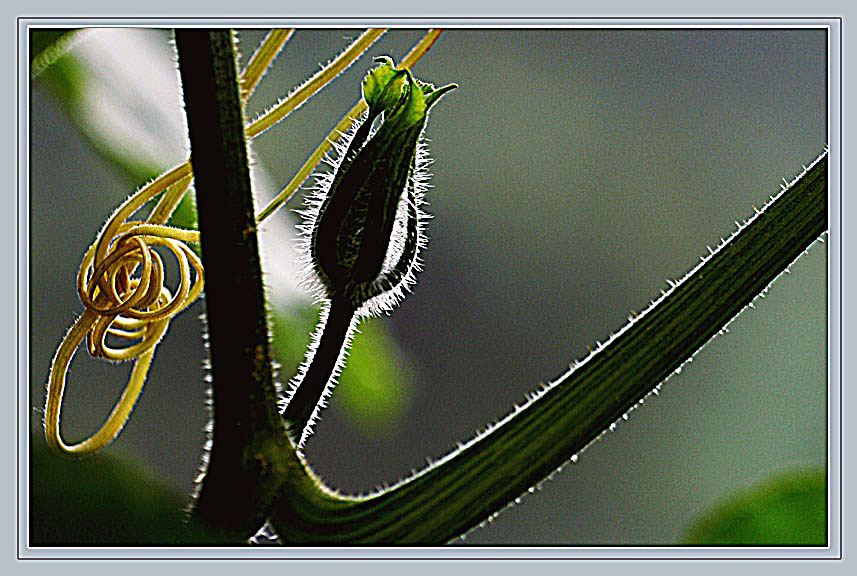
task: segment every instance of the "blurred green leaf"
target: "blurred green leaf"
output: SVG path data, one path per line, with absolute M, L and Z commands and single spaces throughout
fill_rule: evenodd
M 220 540 L 214 531 L 189 518 L 185 511 L 191 495 L 181 497 L 163 486 L 153 475 L 129 463 L 104 454 L 77 460 L 62 458 L 52 453 L 38 435 L 33 434 L 30 476 L 29 546 L 173 545 L 181 543 L 211 543 Z
M 62 51 L 63 47 L 67 45 L 69 40 L 76 30 L 72 29 L 53 29 L 45 28 L 43 29 L 32 29 L 30 37 L 30 49 L 31 61 L 35 63 L 37 59 L 44 59 L 45 56 L 44 51 L 55 44 L 56 51 Z
M 707 546 L 825 546 L 827 542 L 827 492 L 826 469 L 802 469 L 781 474 L 757 486 L 733 495 L 698 520 L 683 539 L 683 544 Z
M 390 336 L 377 322 L 372 322 L 370 318 L 362 323 L 360 333 L 355 336 L 353 348 L 349 355 L 349 361 L 338 393 L 349 414 L 364 435 L 372 435 L 393 429 L 401 422 L 401 418 L 408 404 L 409 392 L 407 384 L 411 377 L 404 362 L 400 361 L 402 353 L 394 344 Z
M 126 154 L 116 153 L 108 140 L 90 128 L 97 123 L 83 121 L 82 112 L 88 108 L 82 105 L 88 80 L 88 71 L 83 61 L 75 55 L 70 47 L 59 49 L 60 44 L 72 44 L 68 39 L 73 33 L 59 35 L 59 40 L 36 57 L 42 61 L 37 65 L 33 63 L 38 73 L 35 81 L 46 90 L 93 149 L 109 162 L 115 165 L 134 181 L 143 182 L 154 178 L 160 173 L 159 169 L 138 157 Z M 34 34 L 30 37 L 34 47 L 37 43 L 41 45 L 56 37 L 47 32 L 43 35 Z M 46 57 L 48 50 L 54 53 Z

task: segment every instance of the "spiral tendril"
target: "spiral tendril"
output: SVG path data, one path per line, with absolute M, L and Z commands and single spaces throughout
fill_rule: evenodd
M 204 275 L 200 258 L 185 244 L 199 242 L 199 232 L 164 226 L 191 183 L 190 170 L 183 165 L 167 173 L 129 198 L 112 216 L 95 242 L 84 255 L 77 278 L 77 292 L 85 310 L 72 327 L 58 349 L 54 359 L 48 385 L 45 418 L 46 440 L 51 447 L 63 454 L 81 455 L 100 450 L 117 436 L 131 412 L 142 390 L 155 348 L 167 329 L 171 318 L 191 304 L 202 292 Z M 85 339 L 89 355 L 115 361 L 137 360 L 129 381 L 109 417 L 97 432 L 81 443 L 66 445 L 60 436 L 59 425 L 66 374 L 76 350 Z M 179 280 L 174 294 L 165 284 L 164 262 L 155 247 L 164 247 L 178 262 Z M 124 221 L 161 191 L 165 193 L 147 221 Z M 122 344 L 108 345 L 108 339 Z

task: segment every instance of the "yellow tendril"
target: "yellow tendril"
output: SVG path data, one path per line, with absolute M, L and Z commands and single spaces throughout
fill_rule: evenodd
M 246 102 L 263 76 L 270 66 L 277 55 L 293 34 L 296 29 L 272 29 L 268 34 L 254 54 L 241 74 L 239 81 L 242 100 Z
M 71 455 L 84 455 L 101 449 L 116 437 L 126 422 L 143 388 L 156 345 L 166 331 L 171 317 L 191 304 L 203 290 L 203 271 L 200 259 L 184 242 L 199 242 L 199 232 L 168 227 L 163 224 L 191 182 L 189 166 L 183 165 L 165 174 L 128 199 L 113 215 L 97 240 L 85 253 L 77 278 L 77 290 L 85 309 L 61 343 L 54 358 L 48 384 L 45 417 L 45 432 L 48 445 L 60 453 Z M 85 338 L 90 355 L 116 361 L 137 359 L 128 384 L 105 422 L 95 434 L 78 444 L 68 445 L 62 441 L 59 426 L 65 381 L 69 365 L 77 349 Z M 163 246 L 173 254 L 179 265 L 180 279 L 175 295 L 164 285 L 164 269 L 162 259 L 154 250 L 154 246 Z M 123 221 L 164 188 L 169 189 L 146 222 Z M 108 336 L 128 345 L 114 348 L 107 344 Z
M 368 29 L 341 54 L 286 98 L 263 114 L 246 128 L 248 138 L 254 138 L 283 119 L 305 102 L 347 68 L 366 50 L 385 33 L 387 29 Z
M 48 445 L 60 454 L 80 456 L 100 450 L 117 437 L 130 415 L 143 388 L 156 346 L 167 330 L 171 318 L 192 304 L 203 291 L 204 273 L 200 258 L 186 244 L 200 242 L 200 232 L 165 225 L 188 190 L 193 176 L 191 165 L 189 160 L 163 174 L 127 199 L 114 213 L 84 256 L 77 276 L 77 292 L 85 309 L 61 342 L 53 360 L 46 393 L 45 432 Z M 115 361 L 135 360 L 129 381 L 105 422 L 94 434 L 77 444 L 65 445 L 60 432 L 61 411 L 67 371 L 75 353 L 85 339 L 89 355 Z M 351 64 L 384 33 L 386 29 L 369 29 L 338 57 L 292 94 L 246 127 L 247 136 L 251 139 L 282 120 L 320 90 Z M 245 102 L 276 56 L 292 35 L 293 30 L 273 30 L 262 41 L 238 79 L 242 97 Z M 283 191 L 256 219 L 260 223 L 288 199 L 330 148 L 331 144 L 350 124 L 351 118 L 361 114 L 366 104 L 361 102 L 351 110 Z M 180 281 L 174 293 L 164 285 L 165 274 L 163 261 L 155 247 L 166 249 L 178 263 Z M 440 34 L 440 30 L 430 30 L 402 61 L 401 67 L 411 67 L 425 54 Z M 163 193 L 146 220 L 129 220 L 141 207 Z

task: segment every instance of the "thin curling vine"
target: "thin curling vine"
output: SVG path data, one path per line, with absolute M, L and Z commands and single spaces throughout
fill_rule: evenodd
M 157 343 L 166 331 L 171 317 L 189 306 L 202 293 L 203 281 L 202 265 L 196 254 L 184 242 L 199 242 L 198 232 L 172 228 L 164 225 L 190 184 L 190 167 L 180 166 L 159 178 L 126 201 L 113 215 L 96 241 L 83 258 L 77 281 L 78 294 L 86 309 L 70 330 L 58 349 L 53 362 L 48 385 L 45 415 L 45 432 L 48 445 L 62 454 L 83 455 L 102 449 L 120 433 L 142 391 Z M 62 439 L 59 428 L 66 372 L 76 350 L 85 337 L 90 355 L 117 361 L 137 359 L 126 388 L 106 421 L 96 433 L 80 443 L 67 446 Z M 156 246 L 165 246 L 179 263 L 180 281 L 175 296 L 164 285 L 164 267 L 160 257 L 152 248 Z M 125 220 L 164 189 L 168 188 L 146 222 Z M 124 348 L 110 348 L 105 340 L 109 335 L 129 344 Z M 191 283 L 190 268 L 195 270 L 195 279 Z M 133 276 L 139 267 L 139 276 Z
M 309 263 L 318 281 L 317 289 L 325 305 L 321 321 L 305 361 L 293 382 L 283 415 L 292 433 L 300 436 L 299 447 L 305 443 L 342 367 L 349 342 L 358 319 L 390 311 L 403 297 L 419 266 L 418 252 L 426 243 L 424 228 L 425 215 L 420 208 L 425 187 L 427 158 L 420 140 L 431 107 L 455 85 L 438 88 L 414 79 L 408 69 L 397 70 L 390 58 L 378 58 L 380 64 L 365 76 L 362 88 L 368 111 L 351 129 L 349 145 L 340 144 L 339 159 L 330 162 L 336 167 L 335 173 L 321 175 L 309 209 L 304 212 L 304 260 Z M 373 131 L 374 122 L 382 118 L 381 124 Z
M 78 274 L 77 289 L 85 310 L 65 336 L 54 357 L 47 385 L 44 425 L 47 444 L 58 453 L 71 456 L 82 456 L 102 449 L 119 435 L 142 392 L 157 344 L 166 332 L 171 318 L 191 305 L 203 290 L 204 272 L 197 253 L 186 244 L 199 243 L 199 231 L 182 229 L 166 225 L 190 186 L 193 176 L 190 163 L 186 162 L 169 170 L 134 194 L 116 210 L 84 257 Z M 107 419 L 94 434 L 78 443 L 69 445 L 62 440 L 60 425 L 67 370 L 77 349 L 85 339 L 90 355 L 115 361 L 136 361 L 128 383 Z M 247 137 L 252 139 L 284 119 L 356 61 L 386 30 L 369 28 L 342 53 L 295 91 L 245 126 Z M 365 110 L 365 103 L 359 101 L 322 142 L 294 177 L 256 218 L 261 223 L 290 198 L 320 160 L 341 137 L 341 131 Z M 291 37 L 294 30 L 271 30 L 254 53 L 239 78 L 242 102 L 246 102 L 276 56 Z M 175 295 L 164 284 L 164 266 L 155 246 L 165 247 L 178 262 L 180 278 Z M 441 30 L 429 30 L 403 60 L 402 65 L 411 67 L 425 55 L 440 35 Z M 129 220 L 147 203 L 162 195 L 146 220 Z M 115 348 L 108 345 L 108 339 L 122 342 L 125 347 Z

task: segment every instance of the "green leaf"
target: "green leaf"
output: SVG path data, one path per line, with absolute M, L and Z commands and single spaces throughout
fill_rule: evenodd
M 104 454 L 77 460 L 61 458 L 50 451 L 40 436 L 33 434 L 30 470 L 29 544 L 33 546 L 174 545 L 180 543 L 195 543 L 216 542 L 221 540 L 213 530 L 188 518 L 185 510 L 191 495 L 183 496 L 173 493 L 149 473 L 132 464 Z
M 33 73 L 37 74 L 41 67 L 49 65 L 54 58 L 65 51 L 70 44 L 70 41 L 76 32 L 76 30 L 63 29 L 46 29 L 35 29 L 31 31 L 30 40 L 30 50 L 31 60 L 33 64 Z
M 698 519 L 683 538 L 683 544 L 703 546 L 825 546 L 827 542 L 827 494 L 826 469 L 804 469 L 782 473 L 752 488 L 735 493 Z
M 38 46 L 48 45 L 33 60 L 33 73 L 36 77 L 37 85 L 45 89 L 96 152 L 125 173 L 134 181 L 143 182 L 158 176 L 161 170 L 149 160 L 132 154 L 118 153 L 113 140 L 118 137 L 103 127 L 113 125 L 109 118 L 110 113 L 96 108 L 98 114 L 103 114 L 106 118 L 95 118 L 87 117 L 87 111 L 93 111 L 93 107 L 85 105 L 87 94 L 94 82 L 94 73 L 83 58 L 75 51 L 71 39 L 80 33 L 68 33 L 58 36 L 47 30 L 42 34 L 33 33 L 31 39 L 33 50 Z M 117 83 L 122 84 L 123 78 L 116 78 Z M 57 41 L 49 44 L 52 39 Z

